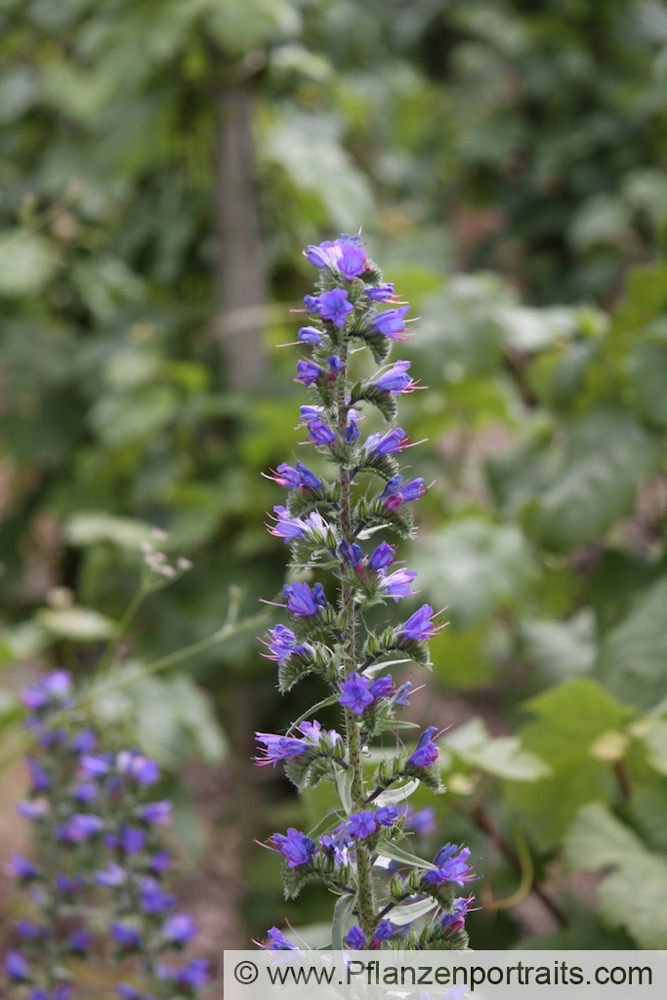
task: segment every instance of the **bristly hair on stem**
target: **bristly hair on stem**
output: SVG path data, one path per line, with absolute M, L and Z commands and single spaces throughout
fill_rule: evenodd
M 304 320 L 295 342 L 305 353 L 297 360 L 295 381 L 304 384 L 311 397 L 300 409 L 300 423 L 310 444 L 336 471 L 328 478 L 299 461 L 280 465 L 266 476 L 287 491 L 285 504 L 275 505 L 269 531 L 289 545 L 291 577 L 283 592 L 287 624 L 276 624 L 262 640 L 277 668 L 279 689 L 285 694 L 306 675 L 318 676 L 325 696 L 284 734 L 256 733 L 260 751 L 254 762 L 261 765 L 282 763 L 287 777 L 301 790 L 325 780 L 333 783 L 339 806 L 317 826 L 317 840 L 294 827 L 272 834 L 264 845 L 282 856 L 286 898 L 296 897 L 307 882 L 320 881 L 338 898 L 333 912 L 331 941 L 334 948 L 462 949 L 468 946 L 464 920 L 474 898 L 461 892 L 473 876 L 467 847 L 446 842 L 431 862 L 411 852 L 407 801 L 420 785 L 441 792 L 436 727 L 426 727 L 412 747 L 403 747 L 373 767 L 365 750 L 372 740 L 406 727 L 395 715 L 408 703 L 412 682 L 395 683 L 388 668 L 412 662 L 429 666 L 428 640 L 440 631 L 439 615 L 425 602 L 399 625 L 376 632 L 368 630 L 362 617 L 364 609 L 413 596 L 414 572 L 395 566 L 396 549 L 380 532 L 402 541 L 413 536 L 412 504 L 428 491 L 422 478 L 405 478 L 395 457 L 412 443 L 396 422 L 399 396 L 421 389 L 409 374 L 409 360 L 388 361 L 393 343 L 410 339 L 409 309 L 368 255 L 359 234 L 307 247 L 305 257 L 319 271 L 316 292 L 305 296 Z M 341 708 L 341 730 L 325 730 L 313 716 L 319 708 L 335 704 Z M 260 946 L 271 949 L 295 949 L 294 942 L 274 926 Z M 363 438 L 360 423 L 374 414 L 381 427 Z M 363 371 L 364 352 L 378 367 L 373 375 Z M 319 569 L 334 586 L 311 580 Z

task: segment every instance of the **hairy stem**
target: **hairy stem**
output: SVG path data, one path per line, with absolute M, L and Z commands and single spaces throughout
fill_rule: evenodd
M 375 925 L 375 910 L 373 894 L 372 864 L 368 848 L 361 839 L 355 847 L 358 888 L 358 911 L 361 928 L 370 942 Z M 356 812 L 364 808 L 364 792 L 362 768 L 360 731 L 354 713 L 346 709 L 345 722 L 347 746 L 350 766 L 353 772 L 351 792 L 352 803 Z M 357 667 L 357 644 L 356 639 L 357 623 L 353 589 L 350 583 L 343 579 L 341 583 L 341 607 L 345 624 L 345 630 L 343 640 L 345 652 L 345 674 L 349 676 Z M 340 522 L 341 538 L 350 544 L 352 540 L 350 470 L 341 465 L 339 474 L 340 490 Z M 345 367 L 339 376 L 336 395 L 337 429 L 342 439 L 347 424 L 348 408 L 345 397 L 347 371 Z M 342 363 L 347 366 L 348 357 L 347 342 L 343 339 L 339 356 Z

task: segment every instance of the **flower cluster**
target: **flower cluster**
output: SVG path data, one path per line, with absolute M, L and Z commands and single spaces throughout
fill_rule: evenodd
M 72 723 L 76 705 L 71 675 L 59 669 L 27 686 L 23 694 L 27 725 L 37 749 L 26 758 L 30 776 L 29 797 L 18 805 L 19 814 L 33 822 L 38 861 L 34 862 L 14 854 L 10 868 L 19 885 L 27 888 L 36 917 L 19 921 L 15 927 L 19 945 L 7 953 L 3 968 L 10 985 L 24 987 L 28 1000 L 68 1000 L 75 995 L 71 961 L 105 954 L 120 960 L 135 958 L 135 982 L 119 983 L 117 993 L 127 1000 L 186 1000 L 208 981 L 207 964 L 199 959 L 177 964 L 170 958 L 185 947 L 197 932 L 193 918 L 177 909 L 177 900 L 165 884 L 170 862 L 159 832 L 170 820 L 171 802 L 149 795 L 160 779 L 159 765 L 136 750 L 109 751 L 101 747 L 95 729 Z
M 463 922 L 473 900 L 456 894 L 471 877 L 468 848 L 447 844 L 430 863 L 397 846 L 419 830 L 433 830 L 433 810 L 413 811 L 407 800 L 420 784 L 439 792 L 437 727 L 427 726 L 414 743 L 371 768 L 362 751 L 373 738 L 397 731 L 396 711 L 409 704 L 412 681 L 396 682 L 387 668 L 413 662 L 429 665 L 428 642 L 443 626 L 430 604 L 423 603 L 400 623 L 377 632 L 366 629 L 362 615 L 366 608 L 414 597 L 416 573 L 397 563 L 396 545 L 383 539 L 366 548 L 365 542 L 385 530 L 399 540 L 412 537 L 412 505 L 428 491 L 423 478 L 406 478 L 396 460 L 413 442 L 396 422 L 398 398 L 421 388 L 410 374 L 410 360 L 387 361 L 392 344 L 410 339 L 409 309 L 368 256 L 359 236 L 342 235 L 339 239 L 308 247 L 304 255 L 320 272 L 316 294 L 304 296 L 306 320 L 297 333 L 297 344 L 308 353 L 297 360 L 295 378 L 312 396 L 300 409 L 300 427 L 320 457 L 336 469 L 330 478 L 300 462 L 280 464 L 266 476 L 288 491 L 284 502 L 274 507 L 269 532 L 289 545 L 292 576 L 284 588 L 281 606 L 288 620 L 269 629 L 265 656 L 277 664 L 279 688 L 285 693 L 309 673 L 319 676 L 328 694 L 320 704 L 338 706 L 342 716 L 340 731 L 326 729 L 309 714 L 285 733 L 257 733 L 257 765 L 282 764 L 288 777 L 301 789 L 327 779 L 334 784 L 341 806 L 317 838 L 294 827 L 271 835 L 264 846 L 283 857 L 286 895 L 295 896 L 307 880 L 318 879 L 340 898 L 346 926 L 337 917 L 332 930 L 334 945 L 352 948 L 464 948 L 468 943 Z M 274 926 L 262 947 L 289 951 L 296 946 Z M 366 347 L 378 369 L 370 373 L 363 367 Z M 326 575 L 322 583 L 311 578 L 318 567 Z M 418 902 L 419 921 L 406 919 Z

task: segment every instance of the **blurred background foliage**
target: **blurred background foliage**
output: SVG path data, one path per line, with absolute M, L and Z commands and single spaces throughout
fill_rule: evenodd
M 429 389 L 405 401 L 400 422 L 427 445 L 414 452 L 415 470 L 432 482 L 411 560 L 429 601 L 447 607 L 451 624 L 433 644 L 434 674 L 411 708 L 414 721 L 451 727 L 444 739 L 446 784 L 430 846 L 466 837 L 479 860 L 481 911 L 471 919 L 474 946 L 665 947 L 667 940 L 667 563 L 665 558 L 667 379 L 667 5 L 661 0 L 497 0 L 113 0 L 0 0 L 0 534 L 3 755 L 6 809 L 23 781 L 14 764 L 18 689 L 27 671 L 57 660 L 86 677 L 133 597 L 150 525 L 168 531 L 167 552 L 192 558 L 195 569 L 142 605 L 125 640 L 120 686 L 99 690 L 93 709 L 111 729 L 122 728 L 165 765 L 179 806 L 175 831 L 183 854 L 183 890 L 198 906 L 205 951 L 243 945 L 287 913 L 315 944 L 330 904 L 313 890 L 284 910 L 276 861 L 249 842 L 287 824 L 317 822 L 323 805 L 319 789 L 299 803 L 281 777 L 249 768 L 253 730 L 285 727 L 318 693 L 312 686 L 282 704 L 249 622 L 283 582 L 285 548 L 264 531 L 265 512 L 280 499 L 259 473 L 294 455 L 300 390 L 292 384 L 293 354 L 274 349 L 295 335 L 299 301 L 313 279 L 300 247 L 362 224 L 369 248 L 422 319 L 415 340 L 402 351 Z M 220 629 L 228 621 L 227 638 L 157 673 L 149 664 Z M 4 852 L 21 836 L 12 820 L 0 828 Z

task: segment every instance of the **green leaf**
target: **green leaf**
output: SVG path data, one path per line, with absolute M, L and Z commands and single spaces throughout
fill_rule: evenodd
M 667 908 L 664 904 L 667 893 L 667 863 L 664 858 L 647 850 L 637 836 L 612 815 L 606 807 L 598 802 L 592 802 L 579 811 L 565 839 L 565 854 L 570 866 L 577 870 L 596 871 L 611 865 L 613 871 L 605 876 L 598 889 L 598 910 L 611 927 L 624 927 L 640 948 L 662 949 L 667 938 Z
M 402 926 L 426 915 L 439 905 L 437 900 L 431 897 L 426 898 L 412 903 L 408 903 L 400 905 L 391 910 L 389 917 L 392 923 L 398 926 Z
M 420 784 L 419 778 L 414 778 L 397 787 L 393 787 L 386 790 L 379 795 L 375 801 L 378 806 L 382 806 L 394 804 L 405 800 L 410 797 Z
M 112 544 L 124 549 L 139 550 L 142 543 L 151 539 L 153 529 L 151 525 L 135 519 L 119 517 L 103 512 L 87 512 L 81 511 L 71 516 L 64 526 L 64 534 L 70 544 L 83 547 L 102 542 Z
M 352 789 L 352 785 L 354 780 L 354 770 L 351 766 L 344 770 L 338 770 L 336 773 L 336 785 L 340 799 L 346 814 L 349 815 L 353 812 Z
M 459 727 L 442 740 L 443 746 L 456 754 L 469 765 L 476 767 L 491 775 L 516 781 L 535 782 L 551 773 L 551 768 L 537 755 L 522 748 L 519 738 L 514 736 L 494 737 L 490 736 L 482 720 L 474 719 Z
M 382 839 L 380 839 L 377 845 L 378 856 L 391 859 L 411 867 L 416 867 L 428 869 L 435 869 L 435 865 L 404 850 L 392 842 Z
M 545 681 L 553 683 L 578 675 L 585 674 L 592 670 L 597 654 L 596 622 L 591 609 L 585 608 L 565 621 L 526 621 L 521 623 L 519 629 L 519 653 L 521 658 L 537 668 Z
M 59 255 L 54 245 L 43 236 L 18 231 L 0 234 L 0 297 L 17 298 L 39 292 L 53 277 L 59 265 Z
M 667 776 L 667 720 L 661 719 L 659 720 L 651 720 L 651 724 L 650 728 L 643 739 L 647 752 L 647 758 L 650 765 L 661 774 Z
M 667 422 L 667 340 L 648 341 L 641 342 L 630 354 L 626 361 L 630 393 L 629 399 L 634 410 L 643 418 L 652 423 L 664 428 Z
M 415 546 L 413 562 L 421 584 L 436 604 L 448 606 L 448 612 L 454 625 L 461 627 L 469 626 L 488 616 L 500 606 L 514 603 L 527 593 L 536 570 L 526 541 L 518 528 L 508 525 L 498 525 L 479 517 L 467 517 L 458 520 L 431 534 Z
M 584 677 L 566 682 L 529 701 L 526 706 L 537 718 L 520 729 L 518 733 L 523 748 L 535 754 L 551 768 L 551 774 L 529 784 L 507 781 L 503 790 L 508 806 L 517 811 L 540 850 L 550 850 L 557 845 L 579 808 L 592 799 L 611 800 L 615 792 L 615 784 L 609 763 L 600 759 L 592 752 L 597 740 L 609 731 L 618 729 L 631 718 L 632 712 L 612 698 L 596 681 Z
M 570 427 L 568 441 L 552 471 L 550 483 L 526 511 L 526 521 L 541 543 L 550 548 L 567 551 L 598 539 L 606 533 L 616 521 L 631 511 L 640 482 L 659 466 L 661 450 L 659 439 L 643 428 L 629 412 L 616 407 L 599 407 Z
M 52 609 L 43 609 L 38 612 L 36 618 L 38 624 L 54 635 L 74 641 L 83 642 L 93 642 L 111 638 L 115 633 L 117 626 L 115 622 L 93 609 L 73 606 L 68 608 Z
M 338 951 L 343 950 L 343 945 L 344 935 L 353 912 L 357 896 L 350 893 L 339 897 L 334 907 L 332 919 L 331 933 L 332 949 Z
M 667 579 L 663 578 L 649 588 L 640 591 L 630 612 L 616 625 L 603 635 L 595 671 L 613 694 L 625 701 L 633 703 L 642 708 L 650 708 L 667 694 L 667 631 L 664 626 L 665 609 L 667 605 Z
M 50 639 L 48 634 L 43 627 L 33 621 L 27 621 L 5 630 L 0 633 L 0 666 L 8 666 L 37 656 L 49 643 Z

